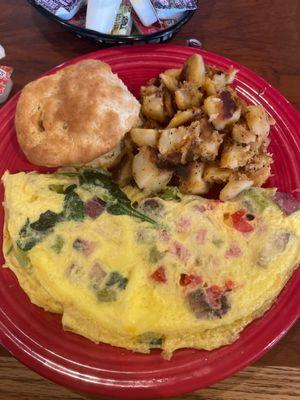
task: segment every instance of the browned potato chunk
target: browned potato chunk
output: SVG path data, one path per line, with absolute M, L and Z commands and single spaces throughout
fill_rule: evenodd
M 142 111 L 145 116 L 161 123 L 165 122 L 166 116 L 165 110 L 164 108 L 163 95 L 158 93 L 156 94 L 149 95 L 142 97 Z
M 168 75 L 165 73 L 161 73 L 159 76 L 161 80 L 166 87 L 170 92 L 174 92 L 178 87 L 178 80 L 173 76 Z
M 258 170 L 249 172 L 246 172 L 247 177 L 252 181 L 253 181 L 253 185 L 258 187 L 262 186 L 271 175 L 271 167 L 268 165 Z
M 209 192 L 209 183 L 205 182 L 203 178 L 204 164 L 200 162 L 194 161 L 185 166 L 181 166 L 177 171 L 177 172 L 180 177 L 180 184 L 179 188 L 182 193 L 193 194 L 203 194 Z
M 186 144 L 190 137 L 190 131 L 185 127 L 179 127 L 177 128 L 165 129 L 161 131 L 160 137 L 158 143 L 158 148 L 161 155 L 166 156 L 180 151 L 181 148 Z
M 184 83 L 181 87 L 181 88 L 176 90 L 175 93 L 175 101 L 178 109 L 180 110 L 184 110 L 189 109 L 195 107 L 199 107 L 203 95 L 202 94 L 197 88 L 188 83 Z
M 190 56 L 184 64 L 182 70 L 180 77 L 180 80 L 189 82 L 198 88 L 202 86 L 204 82 L 205 78 L 205 66 L 203 58 L 199 54 L 195 54 L 191 56 Z
M 256 140 L 256 135 L 248 129 L 247 128 L 245 125 L 239 124 L 235 124 L 233 127 L 232 132 L 231 134 L 233 139 L 237 142 L 241 144 L 245 144 L 254 143 Z
M 220 193 L 219 197 L 221 201 L 227 201 L 233 199 L 243 191 L 250 188 L 253 184 L 253 181 L 246 179 L 233 179 L 228 182 L 220 192 Z
M 253 155 L 253 154 L 249 145 L 244 146 L 234 143 L 233 144 L 225 146 L 222 153 L 220 163 L 220 167 L 223 168 L 235 169 L 241 167 L 245 166 L 249 161 Z
M 206 182 L 211 183 L 223 183 L 227 182 L 232 173 L 231 169 L 221 168 L 216 165 L 207 165 L 204 170 L 204 172 L 203 177 Z
M 180 69 L 182 68 L 171 68 L 173 69 L 168 69 L 164 71 L 164 74 L 168 76 L 172 77 L 178 80 L 179 80 L 180 75 L 182 70 Z
M 241 109 L 236 103 L 234 99 L 229 91 L 223 91 L 217 96 L 211 96 L 207 97 L 204 101 L 203 107 L 203 111 L 209 116 L 209 119 L 217 130 L 223 130 L 226 126 L 238 121 L 241 115 Z
M 148 192 L 158 192 L 165 188 L 172 177 L 173 171 L 169 169 L 163 169 L 158 167 L 159 163 L 158 162 L 157 154 L 155 150 L 149 147 L 143 147 L 139 149 L 139 153 L 134 156 L 132 167 L 133 176 L 136 183 L 139 188 L 144 190 Z
M 125 153 L 120 162 L 113 170 L 112 173 L 112 177 L 115 182 L 121 187 L 123 187 L 129 184 L 133 177 L 132 172 L 133 153 Z
M 192 110 L 190 109 L 188 110 L 182 111 L 178 111 L 171 120 L 168 125 L 167 128 L 173 128 L 178 127 L 185 124 L 190 121 L 194 120 L 195 119 L 201 115 L 201 110 L 197 109 Z
M 157 129 L 132 128 L 134 129 L 131 129 L 130 134 L 132 141 L 139 147 L 148 146 L 152 147 L 156 147 L 158 139 L 159 133 Z
M 223 141 L 223 136 L 219 132 L 214 130 L 215 131 L 209 132 L 207 131 L 201 132 L 200 136 L 195 143 L 193 152 L 203 161 L 214 161 L 218 155 L 219 149 Z
M 246 107 L 245 118 L 250 131 L 254 133 L 255 135 L 263 140 L 269 135 L 270 125 L 274 123 L 273 119 L 270 117 L 268 115 L 262 106 L 254 105 L 250 105 Z
M 245 171 L 255 172 L 256 171 L 260 170 L 265 167 L 269 166 L 272 162 L 272 158 L 270 154 L 266 153 L 261 153 L 257 154 L 249 161 L 245 167 Z
M 172 118 L 174 116 L 175 112 L 173 105 L 173 99 L 171 93 L 168 89 L 164 88 L 166 89 L 163 92 L 163 100 L 164 104 L 165 112 L 169 118 Z

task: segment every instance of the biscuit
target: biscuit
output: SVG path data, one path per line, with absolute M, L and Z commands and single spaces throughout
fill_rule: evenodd
M 25 86 L 18 101 L 15 120 L 18 142 L 29 161 L 38 165 L 54 167 L 72 165 L 83 165 L 112 150 L 129 130 L 137 123 L 140 107 L 139 103 L 116 74 L 112 73 L 110 66 L 100 61 L 89 59 L 64 68 L 52 75 L 46 76 L 32 82 Z

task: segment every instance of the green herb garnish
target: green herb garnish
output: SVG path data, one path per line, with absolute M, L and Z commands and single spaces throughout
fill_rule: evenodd
M 178 188 L 177 187 L 169 186 L 168 185 L 158 196 L 164 200 L 175 200 L 179 202 L 181 201 L 180 192 Z

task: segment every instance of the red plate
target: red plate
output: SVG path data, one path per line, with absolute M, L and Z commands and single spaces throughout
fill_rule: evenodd
M 239 339 L 232 344 L 210 352 L 187 349 L 176 351 L 171 361 L 166 361 L 161 358 L 159 351 L 154 351 L 149 355 L 136 354 L 122 349 L 103 344 L 97 345 L 82 337 L 63 331 L 60 317 L 49 313 L 31 304 L 26 294 L 21 290 L 13 273 L 7 269 L 0 269 L 0 341 L 16 358 L 40 374 L 58 383 L 76 390 L 115 398 L 138 399 L 177 395 L 210 385 L 232 374 L 253 362 L 262 355 L 284 335 L 300 315 L 300 269 L 294 274 L 271 309 L 261 318 L 251 323 L 242 333 Z M 50 71 L 51 74 L 58 69 L 85 58 L 94 58 L 103 60 L 110 64 L 136 96 L 142 84 L 165 69 L 180 66 L 187 57 L 196 52 L 202 54 L 208 64 L 227 69 L 231 65 L 239 69 L 235 84 L 240 96 L 251 103 L 262 104 L 274 118 L 276 123 L 271 132 L 271 150 L 274 155 L 273 175 L 268 186 L 276 186 L 282 191 L 291 193 L 300 186 L 300 150 L 299 115 L 286 99 L 262 79 L 243 67 L 229 60 L 211 53 L 172 45 L 149 45 L 145 46 L 124 47 L 92 53 L 71 61 Z M 13 172 L 37 169 L 27 162 L 20 151 L 16 140 L 14 126 L 14 114 L 18 96 L 14 96 L 0 111 L 1 158 L 0 162 L 1 174 L 6 168 Z M 294 195 L 300 200 L 300 193 L 295 191 Z

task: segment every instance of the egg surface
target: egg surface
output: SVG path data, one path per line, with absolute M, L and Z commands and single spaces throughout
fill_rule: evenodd
M 103 342 L 141 352 L 149 352 L 151 348 L 161 348 L 166 359 L 178 348 L 188 347 L 211 350 L 234 341 L 245 326 L 266 311 L 278 295 L 300 260 L 300 217 L 299 204 L 288 195 L 281 194 L 272 189 L 251 188 L 232 201 L 222 202 L 195 196 L 178 195 L 169 200 L 159 197 L 150 197 L 130 186 L 122 191 L 114 185 L 106 174 L 90 171 L 67 174 L 5 173 L 2 179 L 5 187 L 5 205 L 4 250 L 6 266 L 12 269 L 32 302 L 48 311 L 61 313 L 64 329 L 73 331 L 96 342 Z

